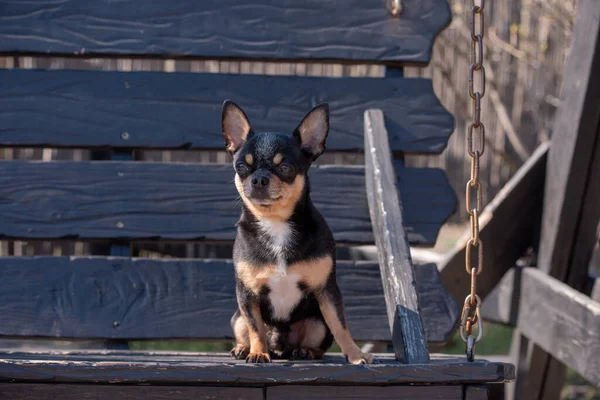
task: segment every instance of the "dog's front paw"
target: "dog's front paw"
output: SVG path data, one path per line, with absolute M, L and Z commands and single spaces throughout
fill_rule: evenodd
M 246 358 L 246 363 L 271 363 L 271 359 L 269 354 L 265 353 L 250 353 Z
M 238 345 L 232 349 L 230 353 L 230 356 L 238 360 L 240 360 L 244 359 L 248 356 L 249 352 L 249 348 L 239 345 Z
M 369 353 L 365 353 L 360 351 L 355 353 L 347 355 L 346 354 L 346 359 L 349 363 L 357 365 L 364 364 L 376 364 L 380 362 L 376 357 Z

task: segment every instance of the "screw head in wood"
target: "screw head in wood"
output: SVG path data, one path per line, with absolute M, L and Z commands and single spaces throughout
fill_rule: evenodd
M 128 140 L 130 136 L 128 132 L 122 132 L 121 134 L 121 138 L 124 140 Z

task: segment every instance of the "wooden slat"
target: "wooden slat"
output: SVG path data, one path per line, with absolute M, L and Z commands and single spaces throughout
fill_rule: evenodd
M 155 0 L 149 3 L 140 0 L 123 3 L 116 3 L 106 0 L 83 3 L 73 0 L 58 3 L 48 0 L 27 3 L 2 0 L 0 4 L 2 15 L 0 19 L 0 52 L 8 53 L 23 52 L 98 55 L 120 54 L 166 56 L 195 56 L 213 58 L 230 58 L 328 60 L 336 59 L 358 61 L 427 63 L 430 58 L 433 39 L 451 21 L 451 13 L 446 0 L 403 0 L 403 14 L 396 19 L 389 13 L 385 2 L 377 0 L 359 0 L 340 2 L 333 0 L 305 0 L 300 3 L 292 0 L 255 0 L 248 2 L 237 0 L 224 0 L 213 2 Z
M 2 320 L 0 335 L 75 338 L 152 339 L 171 338 L 231 338 L 232 334 L 229 322 L 237 306 L 232 263 L 227 260 L 160 260 L 117 258 L 85 258 L 45 257 L 23 258 L 0 258 L 0 312 Z M 340 262 L 336 277 L 344 297 L 350 329 L 356 340 L 388 341 L 391 337 L 385 311 L 385 303 L 378 265 L 371 263 Z M 423 299 L 423 316 L 431 343 L 445 341 L 452 331 L 459 309 L 442 287 L 435 265 L 416 267 L 417 287 Z
M 0 161 L 0 236 L 23 238 L 58 238 L 63 237 L 87 239 L 108 238 L 233 241 L 235 235 L 235 228 L 241 209 L 233 182 L 234 173 L 232 165 L 219 165 L 116 162 L 42 162 Z M 364 166 L 314 166 L 308 174 L 311 179 L 312 197 L 318 209 L 322 212 L 339 242 L 372 243 L 373 237 L 364 185 Z M 455 197 L 442 171 L 427 169 L 399 169 L 398 176 L 407 211 L 406 228 L 413 243 L 433 243 L 440 227 L 455 207 Z
M 331 126 L 327 144 L 328 151 L 362 151 L 364 145 L 362 127 L 363 111 L 371 106 L 385 110 L 393 151 L 425 153 L 439 153 L 445 148 L 454 123 L 453 118 L 440 104 L 428 79 L 325 78 L 313 77 L 247 76 L 242 75 L 140 72 L 56 71 L 4 70 L 0 72 L 0 145 L 9 146 L 162 148 L 225 149 L 221 131 L 220 108 L 224 99 L 232 99 L 244 108 L 256 131 L 278 131 L 290 134 L 308 111 L 318 103 L 328 102 L 331 110 Z
M 600 76 L 597 72 L 600 68 L 600 9 L 596 0 L 580 0 L 577 6 L 577 16 L 574 23 L 570 52 L 565 68 L 564 79 L 560 97 L 561 106 L 557 111 L 553 127 L 552 146 L 549 152 L 539 252 L 538 264 L 545 272 L 579 290 L 584 288 L 588 270 L 589 260 L 595 241 L 597 224 L 600 217 L 600 191 L 597 184 L 600 172 Z M 528 400 L 534 398 L 549 400 L 558 399 L 561 387 L 566 375 L 566 367 L 544 350 L 552 350 L 536 344 L 528 353 L 521 369 L 535 372 L 531 366 L 538 366 L 537 370 L 546 371 L 539 379 L 532 375 L 520 386 L 524 388 L 522 398 Z
M 407 236 L 404 230 L 401 206 L 383 114 L 380 110 L 367 110 L 365 114 L 365 166 L 366 188 L 370 214 L 376 245 L 386 301 L 388 318 L 390 326 L 396 359 L 409 364 L 423 363 L 429 360 L 426 340 L 420 313 L 419 302 L 415 282 L 415 273 L 412 263 Z
M 263 389 L 259 388 L 188 386 L 151 386 L 101 385 L 22 383 L 1 383 L 0 388 L 0 398 L 15 400 L 46 400 L 50 399 L 71 400 L 104 400 L 109 398 L 118 400 L 122 399 L 133 400 L 174 400 L 197 399 L 250 400 L 263 400 Z
M 600 302 L 600 278 L 597 277 L 593 279 L 595 280 L 591 286 L 591 290 L 590 297 L 594 300 Z
M 398 386 L 378 387 L 356 386 L 314 386 L 286 385 L 267 388 L 267 400 L 274 399 L 298 400 L 311 399 L 360 399 L 395 400 L 400 399 L 423 400 L 463 400 L 462 391 L 462 386 Z
M 570 367 L 594 384 L 600 385 L 600 303 L 583 294 L 536 268 L 526 268 L 519 270 L 520 282 L 517 298 L 519 311 L 515 321 L 509 313 L 501 309 L 498 315 L 507 322 L 514 322 L 520 332 L 559 361 Z M 499 303 L 509 304 L 513 301 L 512 292 L 501 288 L 498 292 Z M 511 287 L 516 271 L 510 271 L 502 282 L 503 286 Z
M 470 385 L 465 388 L 465 393 L 464 400 L 487 400 L 488 398 L 488 391 L 487 387 L 479 385 Z
M 322 362 L 308 361 L 282 362 L 276 361 L 271 364 L 246 364 L 244 360 L 234 361 L 225 354 L 202 355 L 193 353 L 186 355 L 163 355 L 159 354 L 110 356 L 110 351 L 104 354 L 74 355 L 57 353 L 53 354 L 0 353 L 0 381 L 15 381 L 20 382 L 35 381 L 81 383 L 86 382 L 118 384 L 122 383 L 173 384 L 234 385 L 238 386 L 291 384 L 366 385 L 416 384 L 425 383 L 446 384 L 502 382 L 514 379 L 514 369 L 510 364 L 494 363 L 484 361 L 468 362 L 461 358 L 435 357 L 430 364 L 408 365 L 397 362 L 388 355 L 376 355 L 383 363 L 365 366 L 348 364 L 342 355 L 328 356 Z
M 535 241 L 535 234 L 540 222 L 546 164 L 549 143 L 543 143 L 486 207 L 479 217 L 480 237 L 484 245 L 484 272 L 477 278 L 477 293 L 483 300 L 498 283 L 503 276 Z M 447 258 L 440 266 L 442 280 L 452 295 L 461 303 L 470 291 L 470 276 L 465 269 L 465 254 L 467 241 L 471 238 L 468 230 L 461 238 Z

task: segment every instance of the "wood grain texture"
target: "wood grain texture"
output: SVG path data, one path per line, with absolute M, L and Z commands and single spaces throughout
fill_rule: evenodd
M 307 0 L 300 3 L 290 0 L 255 0 L 250 3 L 238 0 L 225 0 L 217 2 L 195 2 L 187 0 L 143 2 L 139 0 L 116 3 L 106 0 L 84 3 L 74 0 L 63 1 L 59 3 L 49 0 L 27 3 L 2 0 L 0 6 L 3 11 L 0 20 L 0 52 L 22 52 L 99 55 L 147 55 L 176 57 L 191 56 L 214 58 L 232 58 L 326 60 L 336 59 L 360 61 L 428 63 L 434 38 L 451 21 L 451 13 L 446 0 L 403 0 L 403 12 L 399 19 L 392 17 L 384 2 L 376 0 L 354 0 L 341 3 L 334 0 Z
M 191 386 L 145 386 L 64 384 L 0 383 L 0 398 L 15 400 L 48 400 L 52 399 L 61 400 L 104 400 L 110 398 L 117 400 L 125 399 L 130 400 L 182 400 L 186 399 L 209 400 L 219 399 L 228 400 L 263 400 L 263 388 L 250 388 Z
M 518 314 L 516 325 L 520 332 L 559 361 L 567 365 L 595 385 L 600 385 L 600 303 L 579 292 L 536 268 L 523 268 L 522 273 L 519 297 Z M 500 302 L 508 303 L 512 301 L 511 293 L 507 290 L 500 290 Z M 510 273 L 504 281 L 508 285 L 512 280 Z
M 488 400 L 488 391 L 487 387 L 480 385 L 470 385 L 466 386 L 464 400 Z
M 589 261 L 593 247 L 597 220 L 600 216 L 598 209 L 600 198 L 597 182 L 600 175 L 600 104 L 600 77 L 597 72 L 600 68 L 600 9 L 596 0 L 583 0 L 578 2 L 577 11 L 560 97 L 561 104 L 554 119 L 552 146 L 549 153 L 538 259 L 538 264 L 545 272 L 579 290 L 584 289 Z M 537 364 L 545 373 L 541 380 L 531 375 L 523 385 L 524 391 L 521 396 L 525 399 L 536 398 L 552 400 L 560 398 L 558 388 L 566 377 L 566 369 L 563 364 L 542 351 L 536 344 L 525 363 L 531 365 Z M 546 351 L 552 350 L 538 344 Z
M 272 399 L 300 400 L 307 399 L 360 399 L 395 400 L 400 399 L 423 400 L 463 400 L 462 393 L 462 386 L 398 386 L 376 387 L 354 386 L 311 386 L 287 385 L 267 388 L 267 400 Z
M 0 163 L 0 236 L 22 238 L 81 238 L 189 240 L 233 241 L 235 234 L 235 228 L 241 209 L 233 182 L 234 174 L 232 165 L 219 165 L 115 162 L 39 162 L 7 161 Z M 328 222 L 338 242 L 361 243 L 374 243 L 364 184 L 364 166 L 313 166 L 309 172 L 313 200 Z M 442 223 L 455 209 L 456 199 L 442 171 L 433 169 L 398 169 L 399 187 L 404 193 L 406 212 L 406 228 L 412 243 L 433 244 Z
M 535 233 L 540 223 L 547 155 L 549 147 L 549 142 L 540 145 L 527 161 L 484 209 L 479 218 L 480 237 L 484 245 L 484 272 L 477 278 L 477 293 L 483 300 L 491 292 L 505 274 L 535 241 Z M 465 256 L 467 241 L 471 238 L 468 230 L 457 243 L 440 267 L 442 281 L 456 300 L 462 303 L 465 297 L 470 291 L 470 275 L 465 272 Z
M 419 384 L 447 384 L 503 382 L 514 378 L 514 368 L 509 364 L 482 361 L 468 362 L 464 359 L 447 357 L 433 358 L 431 363 L 406 365 L 398 362 L 388 355 L 377 355 L 383 363 L 371 365 L 354 365 L 347 363 L 342 355 L 328 356 L 322 361 L 296 361 L 292 363 L 276 361 L 271 364 L 246 364 L 244 360 L 234 361 L 225 354 L 196 354 L 192 353 L 171 355 L 158 353 L 130 352 L 117 353 L 106 351 L 101 353 L 10 353 L 0 353 L 0 381 L 72 383 L 127 383 L 172 384 L 233 385 L 238 386 L 292 384 L 315 385 L 372 385 Z
M 44 337 L 137 339 L 194 338 L 224 339 L 233 337 L 229 322 L 237 306 L 234 287 L 233 264 L 226 260 L 159 260 L 97 257 L 91 258 L 43 257 L 24 258 L 9 257 L 0 259 L 0 312 L 3 322 L 0 326 L 0 335 Z M 343 294 L 350 329 L 356 340 L 390 341 L 385 305 L 378 265 L 366 262 L 340 262 L 337 271 L 337 280 Z M 442 286 L 435 265 L 416 267 L 417 287 L 424 299 L 423 316 L 430 342 L 443 342 L 452 332 L 458 309 Z
M 292 132 L 308 111 L 319 103 L 326 102 L 330 104 L 331 120 L 327 146 L 329 151 L 363 151 L 362 119 L 364 110 L 372 106 L 384 109 L 390 134 L 392 150 L 400 152 L 439 153 L 444 150 L 454 125 L 453 117 L 442 106 L 433 91 L 431 81 L 422 79 L 326 78 L 315 77 L 253 76 L 219 74 L 142 72 L 54 71 L 4 70 L 0 72 L 0 125 L 2 129 L 0 145 L 14 146 L 163 148 L 225 149 L 221 129 L 220 109 L 224 99 L 231 99 L 243 107 L 256 131 Z M 123 131 L 128 133 L 126 141 L 122 135 Z
M 387 308 L 387 313 L 390 326 L 396 359 L 409 364 L 423 363 L 428 361 L 429 357 L 425 335 L 421 319 L 418 295 L 415 285 L 415 274 L 410 254 L 410 248 L 404 228 L 400 197 L 396 185 L 396 180 L 382 110 L 367 110 L 365 114 L 365 169 L 366 188 L 370 214 L 378 256 Z

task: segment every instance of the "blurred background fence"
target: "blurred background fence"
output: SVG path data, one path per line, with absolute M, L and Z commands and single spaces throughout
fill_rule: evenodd
M 554 115 L 559 102 L 558 97 L 576 9 L 577 0 L 503 0 L 486 3 L 486 27 L 485 54 L 487 85 L 482 118 L 486 127 L 486 151 L 481 164 L 485 203 L 489 202 L 538 145 L 549 138 Z M 468 12 L 468 0 L 449 0 L 455 17 L 451 25 L 436 40 L 432 61 L 428 67 L 404 67 L 404 76 L 432 78 L 436 95 L 456 119 L 456 128 L 445 151 L 437 156 L 408 156 L 405 161 L 411 166 L 443 167 L 459 199 L 460 207 L 450 221 L 456 223 L 466 220 L 463 190 L 469 171 L 469 163 L 466 157 L 466 127 L 469 117 L 468 78 L 470 46 Z M 207 60 L 165 59 L 85 58 L 85 48 L 78 57 L 58 58 L 18 56 L 0 58 L 0 68 L 83 69 L 130 71 L 179 71 L 213 73 L 327 76 L 384 77 L 385 70 L 382 66 L 290 63 L 228 62 Z M 9 242 L 0 242 L 0 255 L 78 255 L 102 252 L 102 244 L 94 244 L 95 250 L 86 242 Z M 86 150 L 50 149 L 0 149 L 0 159 L 55 160 L 84 160 L 100 156 Z M 137 160 L 181 162 L 228 162 L 229 156 L 224 152 L 183 151 L 139 151 L 134 155 Z M 155 249 L 138 242 L 133 254 L 146 256 L 173 255 L 191 257 L 219 257 L 219 246 L 164 244 Z M 325 156 L 318 162 L 340 164 L 364 163 L 362 154 Z

